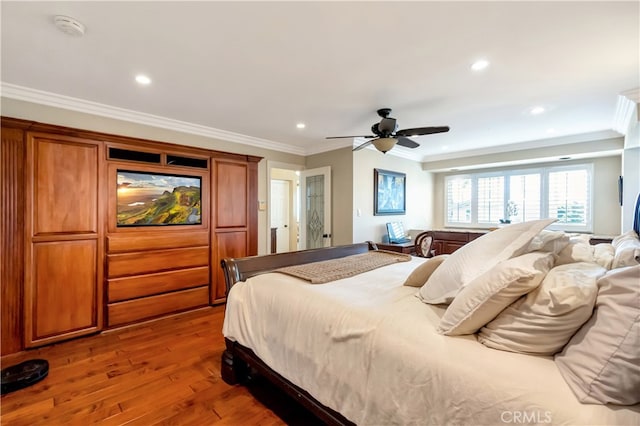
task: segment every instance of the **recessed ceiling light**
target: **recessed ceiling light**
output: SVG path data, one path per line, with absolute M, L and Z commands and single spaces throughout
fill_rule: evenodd
M 553 128 L 549 128 L 545 131 L 549 134 L 552 134 L 556 132 L 557 131 Z
M 530 114 L 533 115 L 537 115 L 541 114 L 545 112 L 545 108 L 541 106 L 537 106 L 530 109 Z
M 480 71 L 486 69 L 489 65 L 489 61 L 485 59 L 481 59 L 476 61 L 471 65 L 471 69 L 474 71 Z
M 441 150 L 445 151 L 449 149 L 449 146 L 447 145 L 442 145 L 441 148 Z
M 568 156 L 565 157 L 560 157 L 559 160 L 569 160 L 572 158 Z
M 142 85 L 148 85 L 151 83 L 151 79 L 147 76 L 142 74 L 140 74 L 135 77 L 136 82 L 137 82 Z
M 307 126 L 303 123 L 297 123 L 296 126 L 299 129 L 303 129 Z

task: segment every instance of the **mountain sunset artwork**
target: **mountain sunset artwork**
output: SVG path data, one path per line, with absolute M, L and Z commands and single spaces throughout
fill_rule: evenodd
M 117 226 L 135 226 L 190 225 L 201 224 L 201 178 L 195 177 L 123 171 L 117 170 Z

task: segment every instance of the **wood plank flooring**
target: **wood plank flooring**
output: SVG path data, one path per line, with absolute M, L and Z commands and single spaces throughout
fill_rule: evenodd
M 116 331 L 79 339 L 4 357 L 2 361 L 2 368 L 30 359 L 39 358 L 46 359 L 50 366 L 49 376 L 33 386 L 2 396 L 0 403 L 0 422 L 3 426 L 14 425 L 85 425 L 95 423 L 107 425 L 207 425 L 216 423 L 223 425 L 318 425 L 323 424 L 284 394 L 259 377 L 245 386 L 229 386 L 220 378 L 220 362 L 225 343 L 221 332 L 225 306 L 217 306 Z

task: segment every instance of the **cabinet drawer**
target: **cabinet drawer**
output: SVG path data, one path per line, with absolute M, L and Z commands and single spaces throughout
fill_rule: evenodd
M 209 267 L 194 268 L 122 278 L 108 279 L 108 298 L 109 302 L 114 302 L 184 289 L 205 285 L 209 283 Z
M 434 231 L 434 238 L 435 240 L 458 241 L 467 243 L 468 239 L 468 232 L 454 232 L 438 231 Z
M 110 304 L 108 306 L 108 325 L 111 327 L 130 323 L 163 315 L 174 313 L 193 308 L 207 305 L 209 301 L 209 291 L 207 286 L 187 290 L 142 298 L 133 300 Z
M 112 278 L 133 275 L 137 275 L 177 269 L 189 268 L 208 265 L 209 261 L 209 250 L 208 246 L 200 247 L 142 252 L 129 253 L 123 254 L 113 254 L 107 256 L 108 268 L 108 278 Z
M 442 253 L 445 254 L 451 254 L 457 250 L 465 245 L 464 243 L 458 243 L 454 242 L 444 241 L 443 244 Z

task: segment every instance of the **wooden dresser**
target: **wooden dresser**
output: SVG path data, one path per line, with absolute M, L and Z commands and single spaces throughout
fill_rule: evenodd
M 485 234 L 487 232 L 479 231 L 436 230 L 434 231 L 430 231 L 433 235 L 432 249 L 435 255 L 446 254 L 450 254 L 452 253 L 469 242 L 474 240 Z

